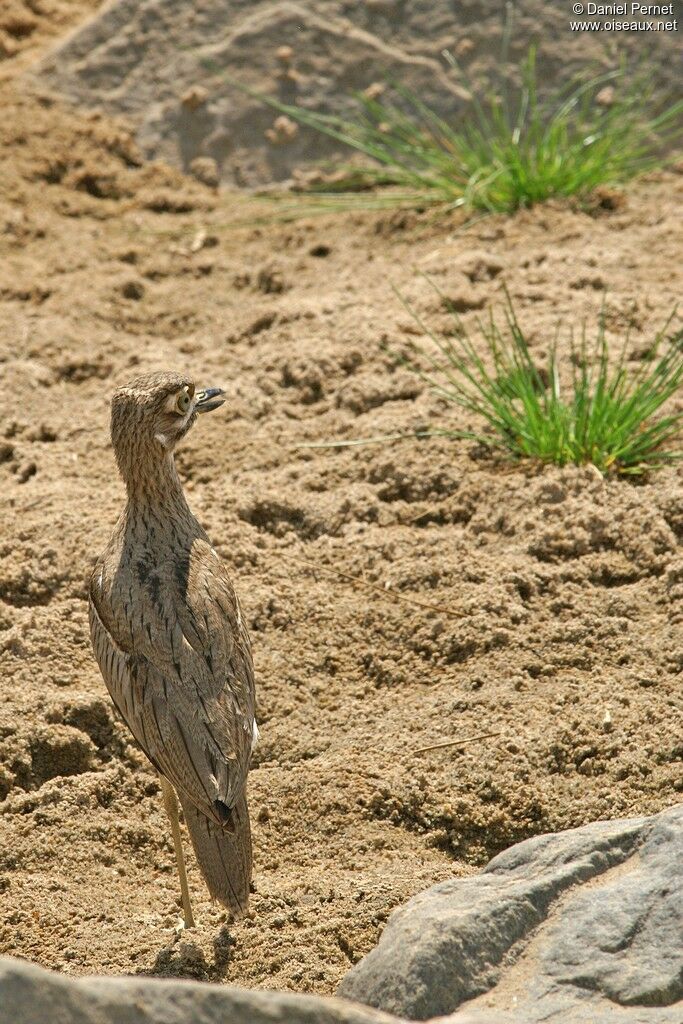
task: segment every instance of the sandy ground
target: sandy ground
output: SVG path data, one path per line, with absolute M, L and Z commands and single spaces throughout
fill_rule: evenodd
M 359 214 L 259 226 L 245 196 L 214 193 L 160 166 L 141 166 L 125 129 L 32 96 L 18 85 L 6 60 L 0 84 L 0 315 L 0 537 L 0 950 L 67 972 L 179 974 L 245 985 L 331 992 L 347 968 L 374 945 L 391 910 L 430 883 L 474 871 L 496 852 L 525 837 L 606 817 L 651 813 L 680 799 L 683 584 L 683 474 L 670 468 L 641 483 L 602 480 L 591 469 L 506 468 L 463 441 L 408 441 L 334 450 L 297 448 L 298 443 L 406 432 L 427 424 L 465 425 L 380 349 L 384 339 L 399 349 L 417 330 L 391 290 L 394 284 L 437 330 L 449 322 L 418 269 L 431 274 L 471 325 L 488 302 L 499 306 L 506 285 L 540 360 L 558 323 L 594 322 L 606 289 L 609 333 L 616 341 L 630 325 L 635 366 L 681 292 L 680 223 L 683 176 L 671 172 L 634 185 L 618 208 L 589 215 L 558 204 L 469 226 L 394 215 Z M 108 440 L 108 402 L 114 386 L 144 369 L 187 368 L 200 384 L 222 384 L 230 396 L 224 409 L 200 421 L 177 457 L 191 503 L 233 573 L 250 623 L 258 678 L 258 719 L 263 733 L 248 783 L 256 849 L 253 918 L 234 925 L 209 901 L 192 858 L 189 867 L 199 926 L 182 937 L 172 851 L 155 776 L 115 715 L 90 652 L 84 582 L 124 500 Z M 498 735 L 458 750 L 414 751 L 431 743 L 492 732 Z M 370 582 L 383 593 L 352 585 L 337 570 Z M 29 45 L 37 48 L 55 27 L 49 20 Z M 16 68 L 32 54 L 19 46 Z

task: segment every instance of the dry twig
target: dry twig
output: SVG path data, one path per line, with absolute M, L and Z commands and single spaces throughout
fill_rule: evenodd
M 428 610 L 460 618 L 466 616 L 466 612 L 453 610 L 443 606 L 436 605 L 413 598 L 407 597 L 400 592 L 371 583 L 333 567 L 319 564 L 305 559 L 289 556 L 288 560 L 316 570 L 322 570 L 340 577 L 354 584 L 374 591 L 386 597 Z
M 483 734 L 465 739 L 448 741 L 416 749 L 411 752 L 414 754 L 419 754 L 439 749 L 455 746 L 463 746 L 467 744 L 473 743 L 481 740 L 500 736 L 502 732 L 493 732 L 489 733 Z

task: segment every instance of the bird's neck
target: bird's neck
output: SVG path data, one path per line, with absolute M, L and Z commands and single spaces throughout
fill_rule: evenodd
M 194 518 L 187 503 L 174 461 L 173 454 L 170 452 L 162 457 L 146 460 L 144 464 L 140 464 L 130 467 L 131 471 L 124 474 L 128 495 L 127 516 L 130 520 L 151 518 L 179 524 L 193 522 Z

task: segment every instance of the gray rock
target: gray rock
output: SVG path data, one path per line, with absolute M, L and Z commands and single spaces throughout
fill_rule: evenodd
M 64 42 L 41 64 L 40 79 L 80 104 L 124 114 L 136 123 L 138 140 L 146 157 L 161 157 L 188 170 L 194 158 L 212 158 L 221 174 L 243 185 L 284 178 L 300 163 L 340 150 L 338 144 L 317 133 L 295 133 L 284 146 L 269 141 L 278 112 L 236 88 L 232 79 L 284 102 L 340 110 L 349 106 L 348 93 L 372 85 L 374 74 L 390 73 L 403 82 L 407 76 L 425 101 L 455 104 L 468 94 L 447 76 L 438 50 L 428 56 L 386 44 L 379 35 L 340 16 L 340 3 L 320 0 L 310 6 L 291 2 L 207 0 L 198 16 L 194 0 L 116 0 Z M 276 55 L 284 42 L 291 47 L 293 67 L 279 62 Z
M 682 1024 L 683 1013 L 683 805 L 652 817 L 596 823 L 560 834 L 542 836 L 517 845 L 494 859 L 479 876 L 441 883 L 418 895 L 391 917 L 377 948 L 349 972 L 340 985 L 339 995 L 413 1019 L 424 1020 L 447 1013 L 450 1024 L 527 1024 L 547 1020 L 573 1024 Z
M 143 154 L 189 167 L 195 158 L 213 159 L 221 179 L 241 185 L 280 180 L 307 163 L 348 151 L 332 140 L 306 129 L 282 136 L 273 129 L 278 112 L 233 86 L 231 79 L 282 102 L 338 114 L 357 112 L 349 93 L 380 85 L 388 74 L 445 117 L 475 116 L 459 78 L 449 70 L 442 51 L 453 50 L 477 86 L 495 79 L 500 62 L 503 21 L 501 0 L 480 0 L 457 3 L 429 0 L 372 0 L 350 3 L 346 0 L 204 0 L 199 6 L 195 0 L 111 0 L 69 37 L 59 43 L 37 70 L 39 81 L 82 105 L 124 115 L 133 122 Z M 570 32 L 568 0 L 524 0 L 516 5 L 512 51 L 516 58 L 537 38 L 542 83 L 550 92 L 579 68 L 604 59 L 601 33 Z M 653 85 L 679 95 L 678 33 L 659 31 L 647 37 Z M 619 53 L 642 59 L 642 33 L 620 32 Z
M 187 981 L 165 981 L 138 977 L 110 978 L 99 977 L 72 979 L 47 971 L 21 960 L 0 958 L 0 1024 L 147 1024 L 399 1024 L 396 1018 L 365 1007 L 356 1006 L 339 999 L 284 993 L 251 991 Z
M 348 974 L 340 987 L 341 999 L 240 989 L 192 982 L 130 977 L 67 978 L 20 960 L 0 958 L 0 1024 L 247 1024 L 398 1024 L 406 1018 L 424 1020 L 439 1017 L 440 1024 L 539 1024 L 548 1021 L 564 1024 L 681 1024 L 683 1020 L 683 809 L 683 805 L 653 817 L 591 824 L 583 828 L 529 840 L 496 857 L 479 876 L 439 884 L 414 898 L 391 918 L 377 948 Z

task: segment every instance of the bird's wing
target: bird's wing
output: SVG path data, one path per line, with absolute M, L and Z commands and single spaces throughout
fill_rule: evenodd
M 141 571 L 134 592 L 127 586 L 128 601 L 119 602 L 126 610 L 126 629 L 116 629 L 116 617 L 108 613 L 97 569 L 90 587 L 90 616 L 93 645 L 101 671 L 117 708 L 152 763 L 205 814 L 224 825 L 244 789 L 255 732 L 255 703 L 253 669 L 249 641 L 236 595 L 220 559 L 204 539 L 196 539 L 186 560 L 180 557 Z

